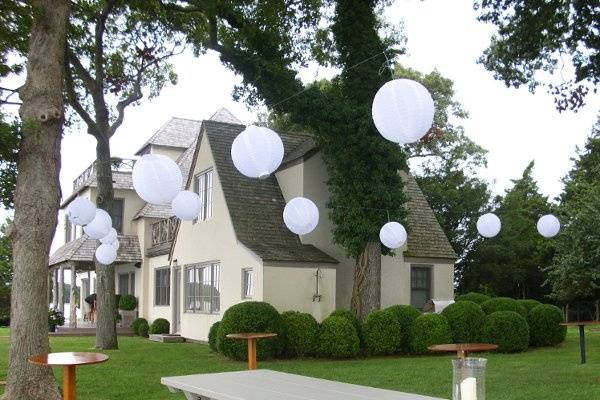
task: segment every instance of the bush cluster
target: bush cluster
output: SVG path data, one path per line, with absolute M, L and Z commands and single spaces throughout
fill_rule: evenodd
M 469 292 L 469 293 L 457 296 L 455 300 L 458 301 L 470 301 L 474 302 L 478 304 L 481 304 L 491 299 L 491 297 L 487 295 L 479 293 L 473 292 Z
M 137 298 L 135 296 L 131 295 L 121 295 L 119 299 L 118 305 L 118 309 L 125 311 L 131 311 L 135 310 L 138 304 Z
M 281 354 L 284 346 L 285 340 L 284 324 L 281 316 L 273 306 L 264 302 L 250 301 L 237 304 L 231 307 L 225 311 L 218 330 L 217 341 L 218 350 L 225 355 L 236 360 L 247 360 L 247 345 L 245 341 L 229 339 L 225 336 L 232 333 L 264 332 L 277 333 L 277 337 L 258 341 L 257 350 L 257 356 L 259 360 L 276 357 Z
M 505 297 L 496 297 L 498 298 L 493 298 L 481 304 L 483 311 L 488 315 L 498 311 L 511 311 L 516 312 L 525 318 L 527 317 L 527 311 L 525 307 L 516 300 L 511 298 Z
M 149 332 L 150 328 L 149 323 L 145 320 L 144 320 L 140 322 L 138 326 L 138 335 L 141 337 L 147 338 L 149 336 Z
M 334 358 L 349 358 L 358 355 L 360 351 L 360 341 L 355 327 L 350 320 L 341 316 L 331 315 L 322 322 L 319 333 L 320 337 L 318 350 L 318 354 L 323 357 Z
M 412 326 L 417 317 L 422 313 L 413 306 L 411 305 L 395 305 L 387 308 L 386 310 L 390 311 L 396 315 L 400 326 L 400 342 L 399 351 L 403 353 L 410 353 L 412 340 Z
M 428 313 L 419 316 L 414 322 L 412 329 L 412 344 L 411 348 L 414 353 L 421 354 L 427 352 L 429 346 L 436 344 L 450 343 L 452 339 L 452 334 L 448 322 L 444 316 L 440 314 Z
M 397 315 L 392 311 L 387 309 L 372 312 L 367 318 L 363 326 L 363 334 L 366 351 L 372 355 L 387 355 L 396 353 L 400 351 L 402 343 L 401 327 Z
M 208 337 L 208 341 L 209 347 L 212 351 L 217 352 L 218 350 L 217 346 L 218 336 L 218 330 L 220 325 L 220 321 L 216 321 L 211 327 L 209 331 Z
M 525 308 L 527 314 L 535 307 L 542 304 L 542 303 L 536 300 L 530 299 L 518 299 L 517 302 Z
M 471 301 L 458 301 L 446 307 L 441 313 L 447 320 L 451 330 L 453 343 L 472 343 L 482 341 L 483 330 L 485 322 L 486 315 L 479 304 Z
M 142 318 L 136 318 L 132 323 L 131 327 L 135 335 L 141 336 L 140 333 L 140 326 L 145 323 L 147 326 L 148 324 L 148 323 L 146 319 Z
M 511 353 L 524 351 L 528 348 L 529 342 L 529 327 L 525 318 L 519 313 L 512 311 L 496 311 L 486 316 L 484 331 L 484 337 L 485 341 L 499 345 L 498 352 Z
M 311 314 L 294 311 L 288 311 L 281 314 L 285 330 L 285 354 L 290 357 L 301 357 L 313 355 L 315 352 L 318 344 L 319 330 L 319 325 L 315 319 Z
M 562 311 L 557 307 L 553 305 L 543 305 L 541 304 L 530 310 L 527 319 L 530 331 L 530 344 L 537 347 L 544 346 L 553 346 L 557 345 L 565 340 L 567 330 L 565 326 L 559 325 L 565 320 Z
M 168 334 L 170 331 L 170 325 L 169 321 L 163 318 L 159 318 L 154 320 L 150 326 L 149 334 Z
M 362 323 L 358 318 L 355 313 L 349 310 L 336 310 L 331 313 L 330 316 L 338 316 L 346 319 L 350 321 L 354 326 L 356 331 L 359 338 L 361 349 L 364 345 L 364 341 L 362 331 Z

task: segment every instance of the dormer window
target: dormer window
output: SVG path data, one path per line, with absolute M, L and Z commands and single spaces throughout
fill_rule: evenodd
M 200 213 L 199 214 L 198 219 L 194 220 L 194 222 L 206 220 L 212 217 L 212 198 L 213 176 L 213 169 L 211 168 L 197 175 L 194 180 L 194 191 L 199 195 L 201 203 Z

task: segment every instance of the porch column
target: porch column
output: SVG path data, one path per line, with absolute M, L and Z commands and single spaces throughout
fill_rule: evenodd
M 64 313 L 64 267 L 61 265 L 59 268 L 59 274 L 58 295 L 58 310 L 62 313 Z
M 48 290 L 47 297 L 47 301 L 50 306 L 53 300 L 53 274 L 52 269 L 49 268 L 48 271 L 48 278 L 47 276 L 48 281 L 47 290 Z
M 53 278 L 52 293 L 52 308 L 57 310 L 58 306 L 58 270 L 56 267 L 52 269 Z
M 76 270 L 75 263 L 71 263 L 71 275 L 70 298 L 70 309 L 69 328 L 77 328 L 77 320 L 75 299 L 76 279 Z

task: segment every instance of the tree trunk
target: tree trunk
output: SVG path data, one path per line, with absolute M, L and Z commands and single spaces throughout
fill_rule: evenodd
M 69 14 L 69 2 L 65 0 L 32 0 L 33 20 L 29 44 L 26 83 L 20 91 L 20 97 L 23 102 L 20 113 L 23 129 L 23 137 L 19 151 L 17 184 L 14 197 L 15 209 L 14 223 L 11 234 L 12 239 L 14 274 L 12 284 L 11 307 L 11 336 L 6 391 L 3 398 L 7 400 L 52 400 L 61 398 L 51 368 L 31 365 L 26 359 L 31 356 L 49 351 L 48 328 L 48 263 L 50 246 L 56 229 L 60 195 L 59 175 L 60 165 L 60 147 L 64 117 L 63 92 L 64 53 L 66 33 L 66 24 Z
M 358 258 L 354 268 L 354 282 L 351 303 L 351 308 L 362 322 L 363 322 L 372 311 L 380 309 L 381 297 L 381 246 L 380 242 L 369 242 Z
M 117 313 L 116 308 L 115 288 L 114 265 L 102 265 L 96 260 L 95 268 L 96 272 L 97 286 L 96 292 L 97 296 L 96 348 L 101 349 L 118 349 L 118 344 L 116 328 L 116 317 Z M 97 137 L 96 156 L 96 173 L 98 185 L 98 196 L 96 201 L 97 207 L 105 210 L 112 215 L 112 205 L 114 196 L 114 192 L 112 182 L 112 174 L 110 156 L 110 150 L 108 136 L 102 138 Z

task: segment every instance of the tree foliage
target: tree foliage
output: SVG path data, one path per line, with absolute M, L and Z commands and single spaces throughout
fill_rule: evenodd
M 559 71 L 560 79 L 555 78 L 549 87 L 555 98 L 556 106 L 559 111 L 576 110 L 584 105 L 584 99 L 589 90 L 589 86 L 596 87 L 600 81 L 600 7 L 593 1 L 553 0 L 545 1 L 509 0 L 475 0 L 474 6 L 479 12 L 479 20 L 494 24 L 497 28 L 497 34 L 493 36 L 490 45 L 479 60 L 486 68 L 494 73 L 494 77 L 505 82 L 507 86 L 519 87 L 526 84 L 532 92 L 543 83 L 540 72 L 553 74 Z M 564 77 L 570 68 L 569 64 L 573 65 L 571 77 Z
M 21 136 L 19 122 L 15 120 L 9 121 L 4 115 L 0 113 L 0 198 L 2 202 L 2 206 L 7 209 L 14 208 L 13 197 L 16 184 L 17 170 L 17 163 L 19 144 Z
M 12 247 L 10 239 L 6 234 L 6 230 L 11 221 L 7 219 L 0 227 L 0 312 L 10 308 L 10 291 L 12 280 Z

